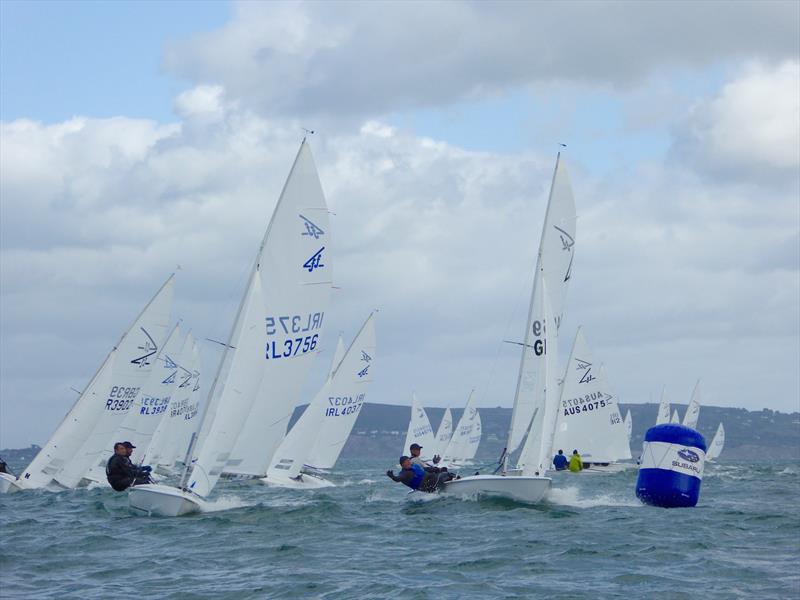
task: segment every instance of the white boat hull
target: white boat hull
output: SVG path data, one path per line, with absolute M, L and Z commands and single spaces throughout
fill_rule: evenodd
M 317 489 L 335 487 L 335 484 L 319 476 L 303 473 L 299 478 L 293 479 L 292 478 L 266 477 L 260 479 L 261 482 L 272 487 L 277 487 L 293 489 Z
M 202 511 L 205 503 L 201 498 L 194 494 L 174 487 L 158 484 L 143 484 L 129 488 L 129 504 L 131 508 L 149 515 L 166 516 L 178 516 Z
M 442 490 L 448 494 L 471 495 L 503 497 L 526 503 L 536 503 L 542 500 L 550 488 L 552 480 L 548 477 L 528 476 L 474 475 L 447 482 Z
M 0 494 L 14 493 L 19 491 L 23 489 L 17 482 L 16 477 L 8 473 L 0 473 Z

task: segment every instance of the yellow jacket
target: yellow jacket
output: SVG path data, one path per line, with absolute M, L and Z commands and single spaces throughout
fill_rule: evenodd
M 569 463 L 569 467 L 568 467 L 571 472 L 578 472 L 583 469 L 581 456 L 578 454 L 573 454 L 570 459 Z

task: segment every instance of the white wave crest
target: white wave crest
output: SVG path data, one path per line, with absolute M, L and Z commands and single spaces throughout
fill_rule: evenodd
M 579 488 L 575 487 L 567 487 L 565 488 L 554 488 L 550 490 L 546 498 L 550 503 L 554 504 L 579 508 L 590 508 L 604 506 L 634 507 L 643 506 L 635 497 L 633 493 L 628 496 L 605 494 L 587 497 L 582 497 Z

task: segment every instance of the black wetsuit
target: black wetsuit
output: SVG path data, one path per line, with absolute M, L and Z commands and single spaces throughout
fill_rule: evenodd
M 123 491 L 129 487 L 136 484 L 151 483 L 148 470 L 136 466 L 126 457 L 115 454 L 109 459 L 106 469 L 107 480 L 115 491 Z

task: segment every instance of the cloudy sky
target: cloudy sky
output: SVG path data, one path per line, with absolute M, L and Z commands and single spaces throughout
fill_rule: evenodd
M 560 345 L 564 356 L 579 324 L 623 402 L 656 401 L 664 384 L 672 401 L 685 404 L 698 377 L 706 405 L 800 410 L 800 4 L 793 2 L 628 3 L 624 2 L 263 3 L 5 2 L 0 11 L 0 448 L 45 442 L 99 364 L 148 299 L 179 264 L 175 311 L 199 338 L 226 338 L 252 259 L 306 126 L 318 132 L 309 139 L 331 209 L 336 248 L 336 292 L 326 320 L 329 334 L 307 396 L 323 378 L 337 332 L 349 339 L 371 309 L 377 308 L 379 371 L 370 394 L 372 401 L 409 404 L 412 390 L 426 406 L 461 406 L 474 386 L 480 406 L 512 405 L 519 349 L 501 342 L 522 337 L 548 187 L 561 142 L 578 209 L 576 255 Z M 202 346 L 206 374 L 220 357 L 217 346 Z

